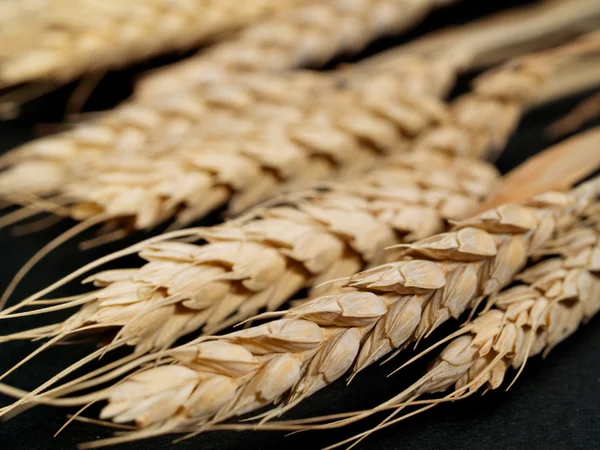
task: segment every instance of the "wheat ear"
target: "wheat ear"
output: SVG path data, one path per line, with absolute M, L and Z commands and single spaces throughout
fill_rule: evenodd
M 315 426 L 319 428 L 346 425 L 386 409 L 394 409 L 393 413 L 376 427 L 328 448 L 333 448 L 355 441 L 353 446 L 374 432 L 399 422 L 422 411 L 418 410 L 396 417 L 400 411 L 411 405 L 425 405 L 424 410 L 443 402 L 466 398 L 484 387 L 488 390 L 500 388 L 511 366 L 518 371 L 508 388 L 517 380 L 529 358 L 541 353 L 545 356 L 557 345 L 573 333 L 600 310 L 600 247 L 599 202 L 590 205 L 592 217 L 578 218 L 567 229 L 559 228 L 557 235 L 536 253 L 540 256 L 554 256 L 526 269 L 516 277 L 522 282 L 491 297 L 487 307 L 481 315 L 441 342 L 451 341 L 430 366 L 426 374 L 401 393 L 370 411 L 346 414 L 344 419 Z M 420 396 L 446 391 L 454 385 L 454 389 L 443 397 L 417 401 Z M 308 422 L 325 422 L 327 417 L 307 419 L 306 429 L 312 427 Z M 426 350 L 403 366 L 407 364 L 431 350 Z
M 211 425 L 269 404 L 286 393 L 285 404 L 267 414 L 263 421 L 276 416 L 340 377 L 352 366 L 355 373 L 389 352 L 423 336 L 449 317 L 457 317 L 469 306 L 476 306 L 485 295 L 492 295 L 508 284 L 525 264 L 528 256 L 536 253 L 552 236 L 557 222 L 573 213 L 573 198 L 557 193 L 548 193 L 534 198 L 528 206 L 505 205 L 458 224 L 454 231 L 403 246 L 403 259 L 354 275 L 347 284 L 357 290 L 317 298 L 281 314 L 284 318 L 219 337 L 204 337 L 183 346 L 144 357 L 95 378 L 85 377 L 54 389 L 45 394 L 60 394 L 106 382 L 146 362 L 165 358 L 171 365 L 151 368 L 115 387 L 79 398 L 64 399 L 55 404 L 82 404 L 107 398 L 110 402 L 101 415 L 119 422 L 136 421 L 145 430 L 109 442 L 127 441 L 151 434 L 169 432 L 195 424 L 199 431 L 210 429 Z M 29 401 L 52 401 L 51 397 L 35 397 L 58 378 L 47 383 L 3 410 L 4 414 Z M 207 390 L 220 393 L 205 404 Z M 165 389 L 149 390 L 151 386 L 161 386 L 164 381 Z M 186 408 L 193 405 L 197 414 Z M 211 380 L 201 388 L 202 380 Z M 584 202 L 578 197 L 577 207 Z
M 218 68 L 234 71 L 261 70 L 276 70 L 323 64 L 337 54 L 355 52 L 380 35 L 401 32 L 413 25 L 432 9 L 456 1 L 408 0 L 368 0 L 356 1 L 340 0 L 329 3 L 301 6 L 295 11 L 288 11 L 245 29 L 238 37 L 189 59 L 165 68 L 142 79 L 136 87 L 136 96 L 142 97 L 171 92 L 187 85 L 192 85 Z M 446 32 L 439 38 L 418 40 L 408 46 L 411 54 L 428 53 L 441 54 L 445 51 L 459 52 L 468 60 L 472 57 L 487 64 L 496 63 L 514 54 L 509 49 L 543 39 L 550 42 L 556 41 L 552 34 L 560 29 L 577 32 L 577 23 L 592 23 L 598 18 L 600 7 L 592 0 L 551 1 L 486 18 L 483 27 L 478 22 L 463 25 L 462 30 Z M 391 58 L 374 57 L 374 62 Z M 520 28 L 523 23 L 529 24 L 526 28 Z M 529 52 L 537 47 L 529 45 Z
M 287 176 L 285 165 L 295 167 L 308 157 L 303 152 L 317 153 L 336 161 L 348 152 L 348 159 L 359 160 L 354 136 L 362 131 L 379 143 L 374 133 L 383 131 L 388 139 L 394 138 L 395 123 L 410 133 L 416 133 L 430 122 L 421 123 L 421 116 L 431 114 L 431 107 L 427 111 L 429 97 L 442 96 L 452 85 L 455 71 L 453 63 L 445 60 L 431 61 L 410 57 L 405 63 L 369 77 L 361 73 L 359 63 L 354 70 L 345 70 L 332 76 L 307 73 L 233 75 L 199 84 L 192 89 L 167 96 L 133 101 L 103 115 L 93 123 L 85 123 L 61 134 L 27 143 L 3 156 L 2 164 L 9 167 L 0 176 L 0 190 L 7 199 L 24 195 L 49 196 L 61 191 L 61 185 L 81 179 L 81 172 L 91 174 L 100 171 L 136 168 L 147 171 L 143 166 L 177 149 L 179 155 L 191 151 L 215 152 L 222 153 L 224 147 L 234 147 L 226 152 L 245 160 L 249 166 L 267 160 L 271 170 Z M 362 113 L 361 126 L 367 130 L 346 129 L 337 123 L 339 112 L 339 108 L 353 108 L 357 115 Z M 332 164 L 322 161 L 306 173 L 322 174 Z M 316 128 L 321 120 L 326 121 L 323 126 Z
M 478 182 L 465 181 L 460 184 L 450 173 L 431 178 L 416 174 L 410 195 L 404 183 L 394 185 L 393 179 L 404 174 L 406 167 L 442 167 L 447 161 L 434 162 L 427 148 L 464 150 L 471 155 L 482 153 L 485 145 L 497 145 L 505 139 L 496 134 L 494 141 L 489 137 L 491 132 L 498 133 L 493 124 L 506 123 L 502 130 L 509 134 L 514 126 L 514 112 L 519 110 L 517 101 L 507 102 L 505 96 L 482 82 L 475 93 L 458 101 L 453 131 L 460 139 L 451 139 L 444 147 L 436 136 L 448 137 L 445 129 L 435 131 L 419 145 L 413 160 L 404 156 L 387 161 L 397 166 L 368 176 L 363 186 L 381 186 L 380 178 L 386 185 L 386 191 L 364 190 L 379 211 L 364 208 L 365 197 L 360 195 L 352 203 L 347 195 L 345 201 L 358 207 L 343 206 L 336 194 L 325 200 L 314 197 L 315 204 L 292 208 L 275 208 L 262 214 L 270 220 L 251 221 L 240 230 L 189 232 L 216 240 L 227 240 L 229 244 L 216 246 L 228 254 L 226 266 L 213 267 L 225 257 L 207 248 L 189 246 L 182 257 L 159 251 L 157 256 L 145 250 L 142 257 L 159 259 L 142 269 L 142 276 L 136 270 L 109 275 L 116 278 L 97 282 L 110 285 L 101 294 L 95 293 L 65 302 L 61 309 L 88 303 L 86 307 L 64 326 L 58 325 L 48 336 L 58 337 L 98 322 L 121 327 L 120 337 L 144 350 L 157 349 L 169 345 L 183 333 L 192 331 L 208 323 L 210 332 L 244 319 L 264 307 L 275 309 L 302 286 L 338 276 L 351 275 L 366 262 L 373 261 L 379 249 L 394 239 L 395 231 L 405 235 L 405 240 L 432 233 L 440 229 L 440 220 L 449 217 L 440 210 L 458 208 L 455 213 L 466 213 L 468 203 L 461 199 L 431 208 L 435 195 L 414 187 L 430 183 L 440 188 L 448 188 L 460 195 L 466 194 L 480 198 L 489 192 L 491 176 L 479 165 L 458 160 L 458 164 L 480 173 L 470 178 Z M 529 66 L 522 64 L 527 70 L 515 73 L 511 64 L 508 78 L 503 70 L 485 78 L 486 83 L 509 79 L 511 83 L 501 85 L 511 87 L 531 78 Z M 315 245 L 298 244 L 298 237 L 324 231 L 321 253 Z M 249 274 L 248 269 L 257 252 L 266 252 L 269 247 L 273 258 L 255 269 L 257 274 Z M 45 290 L 1 314 L 5 318 L 39 313 L 45 311 L 11 314 L 18 308 L 32 302 L 49 292 Z M 483 101 L 497 106 L 486 116 L 490 123 L 484 125 L 475 112 Z M 419 192 L 417 198 L 428 199 L 415 209 L 408 199 Z M 118 290 L 126 289 L 128 301 L 116 300 L 125 293 Z M 70 276 L 54 285 L 52 289 L 74 278 Z M 346 192 L 357 192 L 353 186 L 347 186 Z M 396 188 L 395 199 L 386 197 Z M 318 268 L 309 258 L 320 259 Z M 191 273 L 195 274 L 195 280 L 188 286 Z M 369 234 L 364 229 L 385 231 Z M 314 252 L 310 257 L 301 254 L 307 251 Z M 281 279 L 268 274 L 287 275 Z M 505 105 L 509 120 L 503 116 Z M 172 280 L 174 274 L 178 274 L 177 283 Z M 92 263 L 85 271 L 98 266 Z M 209 299 L 201 298 L 210 292 Z M 405 222 L 410 216 L 412 224 Z M 106 305 L 98 310 L 99 304 Z
M 450 157 L 433 153 L 419 152 L 389 161 L 386 167 L 368 174 L 354 182 L 332 184 L 281 198 L 272 205 L 260 208 L 243 219 L 212 228 L 187 230 L 187 235 L 195 240 L 204 239 L 210 242 L 204 245 L 176 242 L 168 234 L 133 247 L 148 263 L 140 268 L 102 272 L 85 280 L 103 288 L 98 291 L 67 299 L 64 304 L 25 313 L 14 312 L 23 305 L 35 305 L 37 299 L 51 291 L 46 290 L 0 313 L 1 318 L 17 317 L 86 304 L 79 312 L 47 333 L 46 337 L 65 336 L 94 324 L 121 327 L 120 336 L 140 351 L 157 350 L 170 345 L 179 337 L 204 326 L 211 333 L 250 317 L 263 308 L 275 310 L 303 286 L 317 286 L 323 281 L 353 275 L 366 264 L 380 261 L 384 247 L 431 235 L 444 229 L 446 221 L 463 217 L 496 187 L 497 172 L 489 165 L 468 159 Z M 73 277 L 69 277 L 50 288 L 56 288 Z M 96 264 L 84 268 L 89 272 Z
M 455 3 L 456 0 L 334 0 L 326 2 L 316 2 L 277 14 L 243 30 L 227 45 L 218 45 L 196 56 L 150 74 L 139 82 L 136 91 L 142 96 L 173 92 L 174 83 L 182 86 L 193 84 L 196 79 L 217 68 L 224 68 L 229 71 L 268 70 L 279 70 L 320 65 L 343 53 L 358 52 L 374 39 L 387 34 L 398 33 L 419 22 L 430 10 L 443 4 Z
M 108 284 L 107 288 L 87 296 L 80 296 L 58 301 L 44 301 L 40 304 L 53 304 L 49 309 L 15 315 L 28 315 L 58 309 L 68 308 L 82 303 L 86 305 L 82 311 L 76 314 L 64 325 L 50 326 L 28 331 L 5 337 L 5 340 L 18 339 L 32 339 L 53 336 L 51 340 L 8 372 L 10 373 L 44 349 L 61 339 L 67 338 L 77 332 L 98 329 L 102 330 L 112 325 L 119 325 L 117 321 L 109 322 L 116 318 L 127 319 L 133 315 L 111 344 L 89 355 L 72 366 L 64 370 L 30 395 L 34 395 L 51 385 L 78 368 L 104 353 L 125 344 L 138 344 L 138 352 L 128 357 L 123 361 L 112 364 L 84 376 L 66 385 L 47 392 L 43 396 L 58 394 L 62 395 L 88 386 L 87 380 L 106 372 L 140 355 L 140 351 L 149 350 L 149 345 L 157 345 L 157 339 L 163 339 L 160 343 L 164 346 L 168 345 L 167 340 L 173 340 L 182 333 L 193 331 L 194 327 L 200 327 L 212 320 L 213 314 L 223 318 L 225 314 L 235 314 L 234 319 L 241 319 L 262 307 L 274 308 L 275 293 L 270 297 L 259 292 L 252 297 L 239 300 L 243 293 L 238 296 L 219 297 L 228 293 L 221 288 L 226 287 L 226 282 L 242 283 L 243 288 L 254 286 L 258 283 L 267 281 L 267 285 L 263 287 L 263 293 L 277 292 L 281 293 L 280 286 L 276 284 L 269 288 L 268 277 L 273 273 L 267 272 L 261 278 L 257 275 L 265 266 L 263 265 L 256 271 L 251 274 L 258 277 L 254 280 L 243 279 L 239 276 L 249 276 L 248 267 L 256 266 L 254 259 L 243 261 L 235 261 L 236 265 L 230 268 L 232 276 L 226 276 L 211 283 L 196 285 L 193 275 L 198 273 L 211 276 L 216 268 L 200 264 L 191 264 L 190 258 L 194 255 L 202 255 L 222 252 L 223 248 L 214 249 L 209 245 L 205 249 L 180 244 L 173 242 L 155 253 L 158 257 L 162 249 L 162 256 L 168 255 L 170 268 L 179 267 L 179 271 L 169 269 L 165 273 L 159 270 L 147 270 L 152 263 L 138 271 L 137 269 L 104 272 L 95 278 L 101 285 Z M 596 151 L 597 131 L 590 131 L 555 148 L 546 152 L 543 157 L 534 158 L 533 162 L 518 170 L 508 178 L 512 185 L 518 183 L 512 197 L 521 198 L 524 192 L 531 194 L 542 191 L 546 188 L 554 186 L 565 186 L 568 181 L 573 182 L 587 173 L 581 171 L 582 165 L 593 171 L 600 164 L 599 155 Z M 36 303 L 37 299 L 66 282 L 79 276 L 111 259 L 144 250 L 144 248 L 152 249 L 153 245 L 166 238 L 154 238 L 149 242 L 139 244 L 130 249 L 105 258 L 85 267 L 63 280 L 23 302 L 20 306 Z M 379 184 L 381 194 L 385 193 L 383 202 L 379 201 L 372 202 L 376 216 L 381 212 L 380 207 L 387 204 L 387 213 L 378 215 L 378 219 L 398 230 L 398 220 L 406 212 L 413 216 L 421 214 L 424 210 L 416 210 L 405 204 L 400 207 L 400 214 L 396 216 L 390 215 L 393 195 L 389 195 L 391 191 L 384 189 L 391 186 L 385 184 Z M 344 204 L 344 212 L 348 212 L 347 194 L 353 189 L 357 189 L 361 192 L 376 192 L 369 187 L 363 187 L 354 185 L 347 190 L 334 192 L 335 195 L 327 199 L 332 201 L 328 209 L 341 207 L 338 200 L 342 200 Z M 348 217 L 334 214 L 340 220 L 333 223 L 332 233 L 329 238 L 322 241 L 321 245 L 329 243 L 325 248 L 336 249 L 329 246 L 334 237 L 338 239 L 345 235 L 347 238 L 349 227 L 339 228 L 342 217 Z M 536 181 L 535 185 L 529 187 L 518 179 L 527 173 L 538 173 L 541 169 L 553 174 L 552 179 L 546 177 Z M 346 259 L 342 262 L 336 263 L 331 268 L 335 267 L 335 274 L 344 273 L 350 275 L 359 263 L 355 260 Z M 364 251 L 365 237 L 369 233 L 363 233 L 347 243 L 349 255 L 360 247 Z M 142 286 L 139 282 L 142 278 L 135 275 L 142 273 L 155 274 L 161 272 L 160 278 L 154 278 L 154 283 L 162 283 L 159 285 L 148 285 Z M 300 211 L 292 209 L 289 202 L 284 211 L 291 215 L 287 216 L 295 220 L 302 219 L 305 205 L 298 204 Z M 187 237 L 199 232 L 196 230 L 184 230 L 167 237 L 173 238 L 180 237 Z M 298 259 L 293 265 L 287 265 L 288 269 L 298 274 L 299 263 L 306 264 L 311 261 Z M 289 247 L 279 248 L 283 257 L 289 257 L 294 255 L 291 241 Z M 272 223 L 272 219 L 284 219 L 286 215 L 277 215 L 270 217 L 265 212 L 261 213 L 268 223 Z M 155 295 L 151 298 L 141 298 L 140 295 L 164 293 L 166 288 L 167 298 L 163 297 L 162 303 L 159 295 Z M 220 237 L 226 235 L 228 239 L 236 239 L 238 229 L 234 229 L 234 233 L 227 233 L 226 226 L 224 232 Z M 177 287 L 181 290 L 190 288 L 191 292 L 178 293 L 174 291 L 172 282 L 181 283 Z M 245 256 L 242 246 L 249 245 L 244 241 L 238 241 L 238 255 Z M 213 288 L 219 298 L 207 297 L 200 294 L 210 294 L 209 288 Z M 317 208 L 328 195 L 322 196 L 317 195 L 315 199 Z M 175 310 L 174 315 L 167 318 L 165 314 L 172 312 L 173 304 L 181 306 Z M 445 204 L 454 210 L 460 203 L 453 201 Z M 422 283 L 432 276 L 424 272 L 420 279 Z M 13 307 L 3 313 L 5 317 L 17 308 Z M 469 172 L 474 169 L 473 161 L 468 161 Z M 504 189 L 499 191 L 506 200 L 508 192 Z M 280 269 L 276 266 L 268 269 L 278 274 Z M 304 273 L 308 274 L 315 266 L 307 266 Z M 81 321 L 86 319 L 86 314 L 93 314 L 86 324 Z M 322 236 L 323 228 L 314 231 L 317 236 Z M 419 270 L 410 270 L 406 272 L 416 276 Z M 104 320 L 97 323 L 90 322 L 91 318 Z M 315 257 L 314 263 L 328 259 Z M 292 223 L 279 228 L 294 228 Z M 192 296 L 195 288 L 200 293 L 196 297 Z M 474 183 L 469 181 L 464 184 L 473 187 Z M 277 236 L 273 241 L 277 243 L 282 243 Z M 434 160 L 429 160 L 429 166 L 433 167 Z M 363 253 L 362 258 L 369 258 L 368 254 Z M 328 275 L 332 277 L 333 269 L 330 269 Z M 235 288 L 236 284 L 229 284 L 231 289 Z M 258 229 L 264 230 L 257 221 Z M 319 211 L 309 207 L 308 211 Z M 307 279 L 315 277 L 313 272 Z M 447 182 L 443 182 L 443 186 L 448 186 Z M 259 254 L 265 254 L 266 248 Z M 154 261 L 162 264 L 166 261 Z M 138 303 L 134 298 L 142 299 Z M 355 200 L 352 205 L 359 205 Z M 270 316 L 276 316 L 281 314 L 275 313 Z M 568 158 L 569 164 L 564 163 Z M 309 255 L 304 251 L 303 256 Z M 430 173 L 427 180 L 431 180 Z M 486 174 L 484 170 L 480 175 Z M 426 158 L 419 161 L 425 162 Z M 412 191 L 412 196 L 417 192 Z M 379 177 L 378 183 L 382 182 Z M 224 261 L 221 256 L 220 262 Z M 366 216 L 362 215 L 358 219 Z M 237 314 L 234 313 L 237 308 Z
M 5 43 L 0 51 L 0 88 L 32 82 L 64 83 L 87 73 L 115 68 L 162 53 L 189 49 L 224 32 L 233 30 L 276 12 L 283 11 L 309 2 L 309 0 L 260 0 L 241 3 L 236 0 L 182 0 L 175 2 L 167 0 L 122 1 L 118 0 L 106 0 L 99 2 L 64 0 L 52 0 L 44 2 L 23 0 L 6 2 L 2 11 L 11 19 L 3 21 L 0 33 L 0 40 Z

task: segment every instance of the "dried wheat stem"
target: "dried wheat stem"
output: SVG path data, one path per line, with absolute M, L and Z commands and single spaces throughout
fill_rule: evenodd
M 9 20 L 3 20 L 0 29 L 0 39 L 4 44 L 0 50 L 0 88 L 30 82 L 41 82 L 63 83 L 87 73 L 121 66 L 165 52 L 188 49 L 225 31 L 233 30 L 273 13 L 287 10 L 309 2 L 309 0 L 256 0 L 245 2 L 234 0 L 155 0 L 134 1 L 108 0 L 99 1 L 49 0 L 45 2 L 22 0 L 4 3 L 2 13 Z
M 575 108 L 566 115 L 549 126 L 547 131 L 552 137 L 557 138 L 573 132 L 579 128 L 584 124 L 593 120 L 600 115 L 600 93 L 596 92 L 576 105 Z
M 458 224 L 454 231 L 403 246 L 404 259 L 360 273 L 349 280 L 354 291 L 320 297 L 282 314 L 283 318 L 259 326 L 213 338 L 202 338 L 190 344 L 161 353 L 175 358 L 174 364 L 152 368 L 135 375 L 117 387 L 86 396 L 84 400 L 109 398 L 110 402 L 101 415 L 119 422 L 135 421 L 147 430 L 123 439 L 140 437 L 146 433 L 175 431 L 180 427 L 187 429 L 193 424 L 203 430 L 221 421 L 265 406 L 285 394 L 285 403 L 266 416 L 265 420 L 280 413 L 340 377 L 352 366 L 355 373 L 392 350 L 421 337 L 451 316 L 458 316 L 466 307 L 476 305 L 483 296 L 494 294 L 511 281 L 530 255 L 535 254 L 552 236 L 557 222 L 573 210 L 573 198 L 557 193 L 548 193 L 532 200 L 529 206 L 505 205 Z M 99 378 L 104 382 L 136 367 L 150 356 Z M 4 414 L 24 402 L 35 398 L 33 394 L 5 409 Z

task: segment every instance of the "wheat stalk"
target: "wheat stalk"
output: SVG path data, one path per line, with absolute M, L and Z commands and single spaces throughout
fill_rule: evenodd
M 306 0 L 257 0 L 241 3 L 235 0 L 156 0 L 134 1 L 107 0 L 99 1 L 48 0 L 43 2 L 22 0 L 5 3 L 2 8 L 7 18 L 1 29 L 0 40 L 5 43 L 0 51 L 0 88 L 30 82 L 64 83 L 86 73 L 118 67 L 162 53 L 191 48 L 224 32 L 233 30 L 273 13 L 287 10 L 309 2 Z
M 283 396 L 286 402 L 264 415 L 263 422 L 282 413 L 313 393 L 341 377 L 350 367 L 356 373 L 391 351 L 419 339 L 450 317 L 457 317 L 468 307 L 475 307 L 484 296 L 494 295 L 510 282 L 525 264 L 528 256 L 536 255 L 553 236 L 556 227 L 588 203 L 591 196 L 597 194 L 598 186 L 593 184 L 590 189 L 576 191 L 571 196 L 555 193 L 537 196 L 525 206 L 505 205 L 458 224 L 453 231 L 403 246 L 403 259 L 358 274 L 350 279 L 351 291 L 319 297 L 291 310 L 276 314 L 284 317 L 251 328 L 217 337 L 204 337 L 183 346 L 127 362 L 111 373 L 95 372 L 40 395 L 57 377 L 3 410 L 4 414 L 29 401 L 61 405 L 76 405 L 108 399 L 110 404 L 102 410 L 101 417 L 113 419 L 117 423 L 135 421 L 143 430 L 92 444 L 98 446 L 193 428 L 199 432 L 209 430 L 220 422 L 265 406 Z M 157 361 L 159 365 L 143 370 L 116 386 L 81 397 L 54 399 L 51 395 L 63 394 L 109 381 L 150 361 Z

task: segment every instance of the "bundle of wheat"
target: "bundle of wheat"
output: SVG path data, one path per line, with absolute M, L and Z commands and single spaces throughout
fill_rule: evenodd
M 237 222 L 213 229 L 191 229 L 160 236 L 90 264 L 37 294 L 1 313 L 0 317 L 7 318 L 35 314 L 82 305 L 86 305 L 66 323 L 5 336 L 4 340 L 49 337 L 53 338 L 33 355 L 80 330 L 116 327 L 121 330 L 112 346 L 134 345 L 139 353 L 169 347 L 178 337 L 206 326 L 206 332 L 213 332 L 251 316 L 263 308 L 276 309 L 303 286 L 313 286 L 329 278 L 349 276 L 369 263 L 376 262 L 381 249 L 398 241 L 407 242 L 430 235 L 443 229 L 446 220 L 464 216 L 491 191 L 495 177 L 493 169 L 474 160 L 444 155 L 440 150 L 477 155 L 504 142 L 515 126 L 514 114 L 519 104 L 504 92 L 512 94 L 522 81 L 531 79 L 532 65 L 522 63 L 486 76 L 475 92 L 458 100 L 452 128 L 435 129 L 421 141 L 414 153 L 387 158 L 384 169 L 377 170 L 357 181 L 334 185 L 326 192 L 310 191 L 284 205 L 261 209 L 244 222 Z M 88 279 L 103 287 L 100 291 L 65 300 L 61 305 L 26 313 L 14 313 L 23 306 L 35 304 L 36 300 L 77 277 L 112 259 L 135 253 L 150 262 L 142 268 L 103 273 Z M 212 243 L 201 246 L 168 241 L 183 236 L 196 240 L 205 239 Z M 482 97 L 492 107 L 485 116 L 487 125 L 475 113 L 483 102 Z M 579 145 L 586 148 L 595 139 L 593 134 L 583 138 Z M 507 91 L 485 87 L 500 80 Z M 3 296 L 4 301 L 25 271 L 22 271 Z M 180 192 L 182 177 L 175 177 Z M 253 263 L 260 253 L 262 265 Z M 521 94 L 524 104 L 531 99 Z M 573 163 L 582 161 L 572 156 Z
M 263 424 L 340 377 L 351 367 L 353 375 L 388 353 L 422 337 L 451 317 L 457 317 L 467 308 L 473 308 L 486 296 L 493 296 L 509 283 L 524 266 L 529 256 L 536 256 L 549 242 L 550 248 L 556 247 L 556 234 L 572 216 L 587 207 L 599 192 L 599 183 L 592 183 L 568 195 L 552 192 L 536 196 L 524 206 L 505 205 L 456 224 L 453 231 L 403 246 L 402 259 L 358 274 L 349 280 L 350 291 L 320 297 L 285 312 L 268 314 L 284 317 L 255 327 L 221 336 L 200 338 L 185 345 L 133 360 L 127 358 L 41 394 L 42 390 L 59 380 L 63 373 L 28 394 L 3 386 L 2 391 L 24 397 L 3 410 L 4 415 L 26 402 L 60 405 L 81 405 L 105 399 L 109 401 L 101 416 L 122 423 L 135 421 L 141 430 L 92 444 L 96 446 L 139 439 L 171 432 L 192 431 L 201 432 L 220 427 L 219 423 L 265 406 L 283 397 L 283 404 L 263 414 L 261 428 L 295 429 L 306 424 Z M 133 370 L 137 371 L 122 383 L 79 397 L 59 398 L 55 397 L 110 381 Z M 361 417 L 351 415 L 350 422 Z M 338 422 L 321 427 L 337 426 Z
M 307 3 L 312 0 L 256 0 L 244 2 L 233 0 L 147 0 L 143 1 L 97 0 L 22 0 L 3 3 L 0 16 L 3 20 L 0 30 L 0 41 L 11 45 L 3 45 L 0 51 L 0 88 L 30 82 L 63 83 L 89 72 L 113 68 L 165 52 L 189 49 L 221 33 L 233 30 L 275 12 L 282 11 Z

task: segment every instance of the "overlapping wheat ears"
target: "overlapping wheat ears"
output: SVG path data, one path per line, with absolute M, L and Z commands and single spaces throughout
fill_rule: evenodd
M 503 183 L 493 166 L 480 160 L 496 158 L 528 107 L 599 83 L 600 35 L 591 33 L 557 48 L 517 57 L 475 79 L 470 92 L 447 104 L 441 101 L 459 72 L 556 43 L 556 33 L 577 34 L 591 27 L 600 16 L 600 5 L 588 0 L 554 1 L 428 37 L 367 61 L 329 73 L 302 71 L 272 73 L 290 68 L 322 64 L 342 52 L 357 51 L 378 36 L 406 29 L 443 1 L 366 0 L 247 2 L 242 9 L 223 1 L 148 2 L 79 2 L 71 14 L 64 15 L 72 1 L 49 1 L 8 5 L 4 33 L 19 45 L 0 51 L 0 86 L 43 81 L 66 81 L 93 70 L 103 70 L 168 51 L 188 48 L 215 34 L 251 24 L 195 57 L 145 78 L 129 102 L 65 133 L 29 143 L 3 156 L 0 189 L 5 199 L 26 206 L 3 217 L 4 226 L 45 212 L 71 217 L 82 222 L 40 251 L 9 285 L 0 302 L 4 304 L 20 279 L 46 252 L 88 227 L 104 222 L 109 232 L 92 243 L 97 244 L 121 237 L 131 229 L 150 229 L 167 220 L 179 229 L 226 203 L 235 215 L 285 189 L 285 193 L 220 226 L 174 230 L 97 260 L 0 313 L 4 320 L 82 306 L 65 321 L 4 336 L 1 341 L 48 338 L 47 342 L 0 377 L 4 378 L 44 350 L 81 332 L 117 330 L 112 341 L 28 393 L 2 384 L 0 390 L 19 399 L 0 411 L 6 417 L 40 403 L 69 406 L 108 401 L 100 416 L 118 423 L 135 422 L 140 430 L 87 445 L 93 447 L 176 432 L 195 434 L 214 429 L 323 429 L 343 426 L 388 409 L 395 411 L 377 427 L 342 443 L 357 443 L 373 432 L 415 413 L 398 414 L 406 408 L 464 398 L 485 384 L 495 390 L 510 366 L 522 369 L 527 358 L 555 346 L 598 310 L 598 180 L 566 193 L 542 190 L 567 187 L 599 166 L 596 129 L 551 150 L 553 156 L 530 164 L 547 171 L 535 181 L 526 166 Z M 442 342 L 455 338 L 423 377 L 400 394 L 369 411 L 283 422 L 274 419 L 348 372 L 351 378 L 373 363 L 425 337 L 444 322 L 488 300 L 484 312 Z M 141 267 L 100 272 L 85 278 L 99 289 L 65 299 L 45 299 L 54 290 L 110 261 L 134 253 L 147 262 Z M 133 346 L 131 355 L 70 381 L 61 380 L 94 359 L 121 346 Z M 211 335 L 263 312 L 263 324 L 219 336 Z M 275 311 L 306 286 L 311 299 L 283 312 Z M 233 419 L 267 406 L 256 423 L 246 425 Z M 454 392 L 440 399 L 420 400 L 420 396 L 445 390 L 453 384 Z M 170 348 L 181 336 L 202 332 L 191 344 Z M 509 203 L 517 182 L 522 182 L 521 204 Z M 42 49 L 30 37 L 33 29 L 46 36 Z M 556 257 L 528 267 L 530 262 L 548 254 Z M 82 396 L 71 395 L 89 387 L 97 390 Z M 505 289 L 516 278 L 524 284 Z M 476 213 L 483 203 L 491 209 Z

